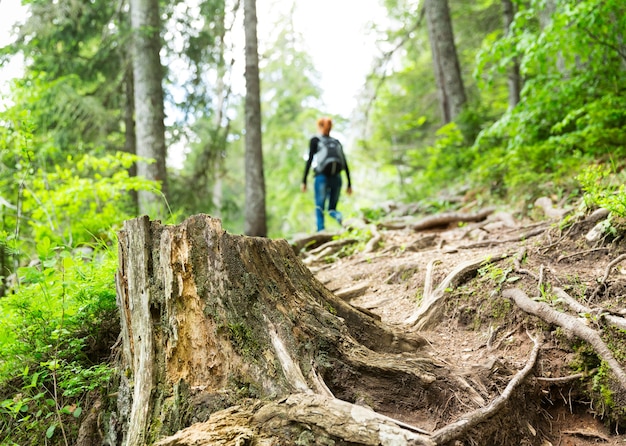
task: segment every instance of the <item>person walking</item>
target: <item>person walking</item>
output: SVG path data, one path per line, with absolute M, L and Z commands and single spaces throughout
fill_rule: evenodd
M 342 183 L 341 171 L 345 171 L 347 179 L 347 194 L 351 196 L 352 190 L 349 169 L 341 143 L 329 135 L 332 128 L 332 119 L 323 116 L 317 122 L 319 135 L 312 137 L 309 143 L 309 153 L 304 172 L 301 188 L 302 192 L 307 192 L 307 177 L 312 165 L 314 172 L 314 189 L 317 230 L 321 231 L 325 229 L 324 213 L 327 208 L 329 215 L 341 225 L 342 221 L 342 215 L 337 209 Z

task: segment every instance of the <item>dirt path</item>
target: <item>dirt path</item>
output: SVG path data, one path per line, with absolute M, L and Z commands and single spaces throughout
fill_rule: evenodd
M 544 297 L 558 287 L 592 307 L 600 307 L 617 312 L 623 308 L 626 297 L 626 279 L 619 263 L 612 265 L 625 249 L 617 240 L 588 241 L 585 236 L 597 221 L 584 218 L 564 231 L 559 229 L 559 220 L 517 221 L 507 214 L 495 213 L 481 221 L 415 230 L 412 222 L 384 225 L 374 230 L 381 239 L 371 252 L 356 251 L 350 255 L 338 254 L 309 261 L 309 266 L 319 280 L 336 294 L 354 306 L 375 314 L 385 323 L 405 331 L 416 330 L 413 324 L 407 324 L 428 287 L 435 287 L 460 264 L 474 260 L 503 258 L 486 264 L 447 292 L 438 323 L 420 332 L 429 342 L 437 359 L 468 378 L 475 385 L 505 386 L 511 375 L 524 367 L 533 345 L 527 331 L 542 332 L 546 337 L 534 375 L 543 413 L 529 415 L 527 425 L 529 433 L 544 445 L 626 444 L 626 436 L 616 434 L 625 420 L 607 416 L 608 408 L 584 392 L 592 381 L 571 380 L 565 384 L 553 384 L 550 379 L 574 375 L 573 362 L 580 360 L 571 347 L 571 339 L 563 336 L 556 327 L 541 326 L 539 321 L 516 308 L 501 294 L 506 287 L 520 287 L 531 297 Z M 613 341 L 624 342 L 624 337 L 619 335 Z M 430 431 L 438 426 L 421 426 Z

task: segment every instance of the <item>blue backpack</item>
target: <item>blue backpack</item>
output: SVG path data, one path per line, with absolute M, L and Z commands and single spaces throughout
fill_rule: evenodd
M 315 153 L 316 161 L 315 172 L 318 174 L 322 173 L 326 175 L 335 175 L 340 173 L 345 167 L 345 159 L 341 143 L 336 139 L 329 136 L 320 136 L 319 139 L 317 152 Z

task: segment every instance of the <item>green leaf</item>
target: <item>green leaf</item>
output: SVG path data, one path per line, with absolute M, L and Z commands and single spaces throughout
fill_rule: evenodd
M 50 425 L 46 431 L 46 436 L 49 440 L 53 436 L 57 425 L 53 424 L 51 425 Z

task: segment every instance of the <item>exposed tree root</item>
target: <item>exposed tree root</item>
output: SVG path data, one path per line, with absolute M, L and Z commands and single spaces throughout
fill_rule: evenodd
M 555 219 L 560 219 L 572 211 L 572 208 L 556 208 L 554 207 L 551 199 L 547 197 L 541 197 L 537 198 L 534 204 L 537 207 L 541 208 L 543 212 L 548 218 Z
M 626 319 L 609 313 L 605 310 L 601 309 L 592 309 L 582 304 L 572 297 L 562 289 L 554 286 L 553 290 L 558 298 L 560 298 L 577 313 L 580 314 L 596 315 L 600 319 L 604 319 L 610 325 L 622 330 L 626 330 Z
M 245 444 L 253 439 L 263 444 L 260 438 L 267 436 L 276 439 L 280 431 L 287 431 L 290 424 L 294 423 L 350 443 L 366 445 L 431 446 L 444 445 L 467 436 L 473 427 L 488 420 L 499 412 L 510 398 L 513 393 L 531 372 L 535 365 L 540 347 L 539 341 L 533 340 L 535 345 L 524 368 L 517 373 L 501 394 L 485 407 L 469 412 L 456 421 L 431 433 L 426 430 L 380 414 L 367 407 L 351 403 L 326 395 L 322 395 L 310 392 L 292 394 L 281 400 L 264 404 L 257 402 L 249 407 L 235 406 L 212 415 L 208 421 L 183 430 L 174 435 L 160 440 L 157 446 L 209 445 L 213 441 L 229 439 L 229 444 Z
M 626 259 L 626 254 L 622 254 L 612 261 L 611 261 L 607 267 L 604 275 L 600 281 L 592 294 L 589 299 L 591 301 L 595 300 L 595 299 L 600 293 L 602 289 L 604 289 L 606 281 L 607 281 L 611 271 L 613 267 L 625 259 Z
M 331 241 L 332 241 L 336 234 L 329 233 L 325 232 L 319 232 L 312 234 L 298 237 L 290 243 L 294 249 L 296 253 L 298 253 L 303 250 L 311 250 Z
M 317 262 L 338 252 L 344 247 L 359 242 L 355 239 L 341 239 L 339 240 L 333 240 L 326 242 L 322 244 L 316 248 L 308 252 L 307 257 L 303 261 L 305 264 L 309 264 Z
M 378 231 L 375 225 L 370 225 L 370 229 L 372 234 L 372 237 L 368 242 L 365 247 L 363 251 L 363 253 L 370 253 L 376 250 L 377 249 L 379 244 L 382 239 L 382 236 Z
M 493 400 L 488 406 L 480 408 L 463 416 L 459 420 L 444 427 L 432 433 L 431 439 L 438 445 L 447 444 L 455 440 L 462 438 L 467 435 L 470 429 L 478 424 L 487 420 L 498 413 L 510 398 L 512 394 L 531 372 L 535 365 L 541 345 L 537 340 L 533 339 L 534 347 L 524 368 L 517 373 L 507 386 L 500 396 Z
M 504 259 L 508 255 L 489 255 L 481 258 L 464 262 L 459 265 L 433 290 L 432 273 L 435 261 L 431 261 L 428 265 L 424 288 L 424 294 L 420 304 L 416 309 L 414 313 L 405 320 L 406 324 L 411 325 L 420 330 L 426 329 L 439 321 L 442 316 L 441 308 L 445 303 L 442 299 L 449 288 L 457 286 L 467 275 L 475 273 L 481 266 L 487 263 Z
M 516 236 L 498 240 L 489 239 L 463 245 L 457 247 L 457 249 L 471 249 L 488 247 L 493 246 L 500 244 L 519 242 L 540 235 L 544 233 L 549 226 L 544 223 L 539 227 L 531 230 Z
M 438 444 L 427 437 L 427 431 L 398 421 L 377 413 L 365 407 L 353 404 L 334 398 L 328 398 L 318 395 L 294 394 L 279 402 L 269 404 L 261 409 L 254 417 L 254 421 L 261 425 L 271 423 L 274 418 L 293 421 L 307 425 L 315 425 L 331 435 L 349 442 L 366 445 L 378 445 L 385 444 L 434 446 Z
M 427 217 L 411 225 L 412 230 L 417 231 L 439 227 L 446 226 L 452 223 L 481 221 L 494 212 L 496 208 L 487 208 L 474 214 L 461 213 L 457 212 L 444 213 Z
M 304 431 L 315 432 L 320 436 L 330 436 L 350 443 L 375 446 L 380 445 L 397 445 L 436 446 L 435 442 L 430 439 L 427 431 L 375 412 L 368 408 L 330 397 L 320 395 L 300 393 L 291 395 L 279 401 L 264 403 L 256 402 L 248 406 L 235 406 L 213 414 L 209 420 L 195 425 L 157 442 L 156 446 L 206 446 L 220 444 L 238 445 L 253 444 L 277 444 L 275 440 L 290 442 L 285 444 L 293 444 L 289 434 L 290 427 L 299 425 L 305 426 Z M 330 439 L 328 444 L 335 444 Z
M 578 373 L 562 377 L 536 377 L 537 381 L 545 383 L 548 383 L 552 385 L 556 385 L 567 384 L 593 375 L 598 369 L 592 369 L 591 371 Z
M 608 251 L 608 248 L 604 247 L 600 247 L 598 248 L 593 248 L 588 250 L 576 252 L 568 255 L 563 255 L 557 258 L 556 262 L 558 263 L 562 261 L 562 260 L 571 259 L 571 258 L 585 256 L 585 255 L 600 251 Z
M 572 333 L 592 346 L 598 354 L 611 368 L 622 389 L 626 389 L 626 374 L 607 346 L 596 331 L 586 325 L 577 318 L 567 314 L 557 311 L 544 303 L 535 301 L 529 298 L 522 290 L 515 288 L 502 291 L 503 297 L 513 300 L 519 308 L 528 313 L 537 316 L 544 321 L 559 326 L 567 331 Z

